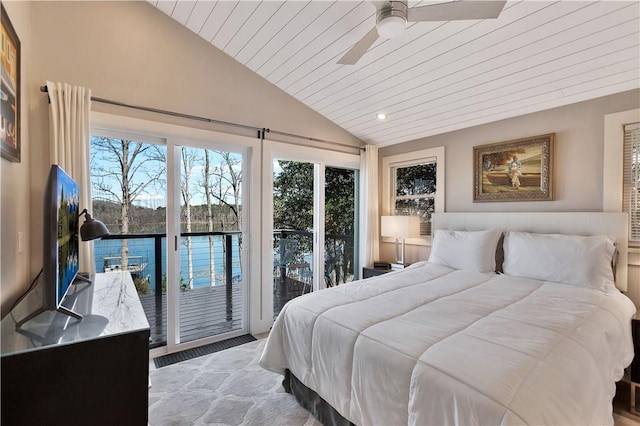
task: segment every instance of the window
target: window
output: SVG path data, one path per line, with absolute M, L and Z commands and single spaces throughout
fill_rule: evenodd
M 444 212 L 444 147 L 430 149 L 392 156 L 383 158 L 383 214 L 396 215 L 415 215 L 421 217 L 421 236 L 431 236 L 431 215 L 435 212 Z
M 640 123 L 628 124 L 624 126 L 624 155 L 623 178 L 623 211 L 629 213 L 629 241 L 635 243 L 640 243 Z

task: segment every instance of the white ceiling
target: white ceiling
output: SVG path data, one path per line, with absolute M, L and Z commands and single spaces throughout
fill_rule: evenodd
M 410 23 L 403 35 L 391 40 L 378 40 L 356 65 L 337 65 L 336 61 L 375 25 L 375 6 L 367 1 L 181 1 L 148 0 L 152 4 L 236 60 L 367 143 L 384 146 L 586 100 L 640 87 L 640 1 L 508 1 L 498 19 L 490 20 Z M 382 123 L 375 118 L 378 112 L 385 112 L 388 118 Z M 410 1 L 409 6 L 430 4 Z

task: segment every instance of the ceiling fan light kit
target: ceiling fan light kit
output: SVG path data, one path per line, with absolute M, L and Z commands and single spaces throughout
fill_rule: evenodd
M 459 20 L 484 19 L 496 19 L 500 14 L 507 0 L 462 0 L 437 3 L 429 5 L 409 8 L 406 0 L 373 0 L 372 3 L 377 6 L 376 25 L 345 54 L 337 63 L 344 65 L 355 65 L 360 58 L 365 54 L 378 38 L 389 39 L 396 37 L 402 34 L 406 28 L 407 22 L 448 21 Z
M 402 34 L 406 28 L 407 20 L 407 3 L 402 1 L 390 1 L 390 7 L 379 9 L 377 13 L 377 21 L 376 26 L 378 34 L 381 38 L 386 39 L 394 38 Z

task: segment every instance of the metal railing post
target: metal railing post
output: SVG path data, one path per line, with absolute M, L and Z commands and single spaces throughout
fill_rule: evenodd
M 232 236 L 229 234 L 225 234 L 225 260 L 226 282 L 226 307 L 227 321 L 231 321 L 233 319 L 232 298 L 232 281 L 233 277 L 232 268 Z
M 156 298 L 161 297 L 162 293 L 162 239 L 163 235 L 156 235 L 154 238 L 154 243 L 155 281 L 154 291 L 156 296 Z
M 163 335 L 162 328 L 164 314 L 162 306 L 163 299 L 162 284 L 162 235 L 154 236 L 155 276 L 155 280 L 154 291 L 155 295 L 154 299 L 155 305 L 155 329 L 150 336 L 156 336 L 156 339 L 160 338 L 160 341 L 166 341 L 166 336 Z M 156 344 L 161 342 L 152 342 Z

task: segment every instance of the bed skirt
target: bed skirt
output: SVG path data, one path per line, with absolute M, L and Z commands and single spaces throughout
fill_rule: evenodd
M 333 407 L 322 398 L 314 391 L 303 384 L 287 369 L 282 383 L 286 392 L 292 394 L 296 399 L 300 405 L 308 411 L 325 426 L 349 426 L 354 425 L 337 412 Z

